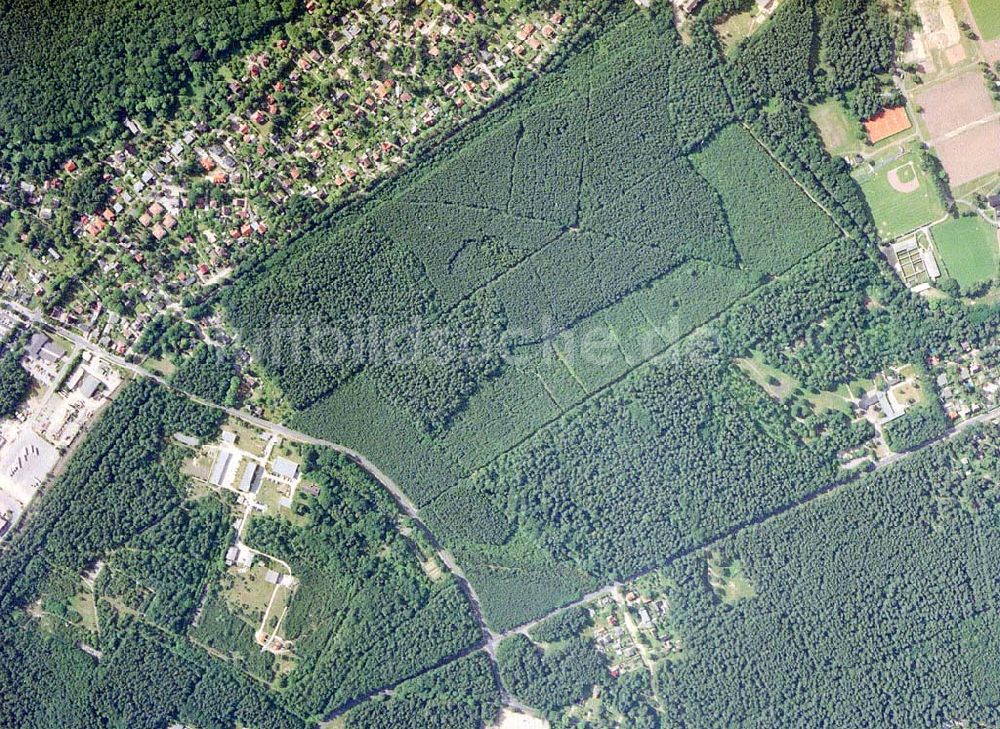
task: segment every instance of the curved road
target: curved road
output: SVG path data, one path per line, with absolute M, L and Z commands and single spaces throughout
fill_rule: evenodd
M 425 535 L 442 561 L 454 575 L 470 602 L 483 636 L 481 641 L 457 654 L 443 659 L 429 670 L 442 666 L 482 650 L 495 662 L 496 648 L 504 638 L 517 634 L 526 634 L 549 617 L 574 607 L 586 604 L 607 595 L 612 595 L 626 583 L 660 568 L 659 564 L 600 588 L 556 608 L 533 620 L 501 632 L 491 631 L 483 618 L 480 599 L 450 552 L 445 549 L 421 518 L 418 508 L 392 479 L 363 455 L 344 445 L 320 439 L 236 409 L 217 405 L 174 387 L 162 377 L 107 351 L 61 326 L 48 321 L 37 312 L 11 301 L 2 300 L 0 304 L 24 319 L 54 333 L 138 376 L 146 377 L 206 407 L 222 411 L 259 429 L 274 433 L 295 442 L 329 448 L 343 454 L 377 480 L 390 494 L 398 506 Z M 733 526 L 703 543 L 672 556 L 667 562 L 673 562 L 709 548 L 747 528 L 768 522 L 809 504 L 813 501 L 853 483 L 869 472 L 858 471 L 813 492 L 748 521 Z M 950 439 L 975 426 L 1000 420 L 1000 405 L 960 423 L 934 438 L 908 451 L 890 454 L 876 462 L 872 470 L 879 470 L 899 462 L 937 443 Z M 386 687 L 381 687 L 337 710 L 328 720 L 334 718 L 350 707 L 375 696 L 388 695 L 409 677 Z M 511 705 L 516 707 L 516 702 L 508 696 Z
M 363 455 L 344 445 L 311 436 L 240 410 L 218 405 L 175 387 L 163 377 L 108 351 L 57 323 L 53 323 L 36 311 L 9 300 L 2 300 L 0 304 L 23 319 L 61 337 L 135 375 L 147 378 L 204 406 L 221 411 L 261 430 L 270 432 L 295 442 L 329 448 L 344 455 L 378 481 L 390 494 L 401 511 L 406 514 L 425 535 L 443 563 L 456 578 L 473 607 L 474 612 L 483 634 L 483 645 L 491 645 L 496 634 L 488 628 L 483 618 L 481 604 L 477 594 L 451 553 L 444 547 L 422 519 L 418 508 L 392 479 Z

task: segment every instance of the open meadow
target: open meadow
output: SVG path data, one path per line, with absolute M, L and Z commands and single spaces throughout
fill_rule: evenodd
M 996 227 L 978 216 L 963 216 L 963 217 L 946 221 L 933 227 L 931 233 L 947 274 L 956 280 L 964 287 L 973 287 L 988 281 L 1000 279 L 1000 246 Z

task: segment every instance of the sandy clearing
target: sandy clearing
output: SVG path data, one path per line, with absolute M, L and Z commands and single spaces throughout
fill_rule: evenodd
M 501 711 L 500 721 L 491 729 L 549 729 L 550 724 L 546 720 L 524 713 L 505 708 Z

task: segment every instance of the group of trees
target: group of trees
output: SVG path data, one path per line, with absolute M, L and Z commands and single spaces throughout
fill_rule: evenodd
M 0 357 L 0 419 L 7 417 L 14 413 L 30 390 L 31 384 L 31 376 L 21 365 L 17 353 L 13 350 L 9 350 Z
M 499 691 L 489 658 L 482 651 L 406 682 L 392 692 L 392 696 L 376 698 L 353 709 L 345 715 L 345 726 L 349 729 L 477 729 L 494 722 L 500 709 Z
M 503 641 L 497 649 L 496 658 L 503 684 L 516 696 L 532 707 L 557 715 L 558 711 L 580 701 L 588 696 L 593 686 L 602 682 L 607 674 L 604 657 L 596 651 L 590 641 L 579 637 L 574 637 L 562 644 L 544 651 L 539 648 L 525 635 L 516 634 Z
M 639 571 L 726 530 L 729 525 L 750 520 L 785 501 L 809 492 L 835 477 L 836 464 L 824 459 L 821 450 L 805 447 L 788 425 L 788 414 L 760 391 L 742 387 L 746 380 L 715 352 L 680 352 L 668 362 L 650 368 L 620 387 L 588 402 L 557 428 L 542 430 L 526 446 L 501 459 L 485 473 L 498 492 L 511 494 L 521 517 L 532 524 L 542 545 L 560 560 L 572 561 L 603 581 Z
M 26 530 L 20 533 L 9 545 L 0 566 L 0 585 L 4 586 L 0 607 L 26 603 L 35 595 L 45 572 L 55 567 L 76 572 L 165 519 L 178 506 L 187 488 L 169 448 L 168 438 L 178 430 L 203 438 L 218 429 L 219 414 L 195 405 L 144 379 L 123 390 L 73 457 L 63 475 L 50 488 Z
M 849 109 L 855 118 L 862 120 L 871 118 L 884 108 L 905 105 L 905 99 L 899 91 L 889 84 L 877 77 L 868 77 L 857 86 L 853 93 L 849 95 L 848 104 Z
M 769 726 L 883 726 L 935 727 L 956 721 L 973 725 L 994 723 L 1000 694 L 1000 675 L 996 667 L 998 622 L 995 610 L 1000 539 L 996 529 L 996 486 L 997 442 L 995 434 L 984 433 L 933 447 L 813 504 L 730 537 L 719 548 L 739 558 L 754 581 L 756 596 L 733 606 L 716 603 L 704 580 L 705 566 L 702 556 L 688 557 L 669 571 L 679 588 L 671 596 L 671 617 L 685 644 L 686 660 L 664 663 L 657 678 L 667 720 L 682 718 L 685 727 L 718 727 L 765 723 Z
M 189 635 L 194 639 L 226 657 L 237 665 L 242 670 L 263 681 L 269 681 L 273 679 L 275 659 L 273 654 L 267 651 L 262 651 L 254 638 L 261 621 L 251 622 L 231 608 L 216 586 L 211 588 L 209 593 L 199 611 L 197 623 L 190 626 Z
M 187 484 L 179 472 L 180 455 L 170 443 L 171 434 L 180 431 L 204 438 L 218 431 L 218 416 L 146 380 L 131 384 L 120 393 L 39 504 L 30 521 L 5 544 L 0 565 L 0 631 L 4 636 L 0 649 L 0 726 L 46 729 L 56 725 L 73 728 L 123 725 L 161 729 L 173 720 L 211 729 L 230 729 L 234 724 L 299 729 L 304 721 L 278 706 L 264 688 L 181 638 L 208 581 L 217 574 L 230 530 L 227 511 L 212 496 L 193 503 L 187 499 Z M 98 559 L 107 561 L 93 589 L 99 635 L 84 628 L 77 613 L 65 603 L 84 588 L 79 574 Z M 24 608 L 37 600 L 48 615 L 42 621 Z M 81 642 L 102 651 L 99 662 L 78 647 Z
M 450 575 L 433 583 L 421 570 L 411 544 L 397 531 L 395 506 L 379 484 L 343 457 L 324 451 L 315 459 L 307 476 L 319 486 L 321 494 L 308 504 L 308 521 L 298 527 L 279 517 L 256 518 L 250 521 L 245 541 L 252 546 L 287 561 L 300 584 L 284 623 L 285 638 L 294 641 L 298 666 L 285 680 L 289 702 L 305 715 L 324 715 L 347 703 L 419 673 L 475 644 L 482 635 L 464 596 Z
M 920 326 L 916 307 L 871 306 L 872 288 L 883 283 L 874 264 L 852 243 L 839 241 L 797 268 L 794 274 L 765 287 L 727 312 L 724 320 L 723 339 L 728 350 L 735 354 L 753 348 L 763 353 L 769 362 L 816 390 L 833 389 L 837 386 L 871 374 L 890 364 L 920 359 L 918 350 Z
M 876 239 L 876 230 L 873 218 L 858 184 L 850 176 L 848 167 L 842 158 L 831 157 L 824 147 L 816 128 L 809 116 L 807 108 L 798 104 L 784 101 L 752 113 L 750 123 L 754 132 L 782 162 L 799 182 L 808 186 L 812 195 L 818 199 L 841 227 L 872 240 Z
M 821 44 L 821 58 L 828 69 L 827 90 L 831 92 L 845 92 L 863 85 L 877 75 L 890 71 L 895 65 L 895 27 L 884 4 L 870 0 L 817 0 L 816 5 L 819 22 L 818 36 Z
M 217 577 L 223 545 L 229 541 L 230 531 L 226 510 L 216 499 L 205 499 L 193 504 L 183 504 L 168 513 L 159 523 L 137 535 L 109 557 L 98 585 L 98 591 L 113 595 L 114 589 L 103 589 L 114 572 L 121 572 L 127 582 L 140 585 L 152 596 L 143 612 L 149 620 L 178 634 L 183 633 L 205 589 L 210 576 Z
M 167 357 L 175 358 L 187 351 L 198 342 L 198 333 L 196 328 L 185 320 L 169 314 L 160 314 L 151 321 L 143 330 L 142 334 L 134 345 L 134 350 L 138 353 L 156 358 Z
M 793 100 L 805 100 L 815 94 L 814 66 L 816 54 L 816 19 L 813 0 L 786 0 L 775 12 L 770 20 L 739 47 L 726 68 L 729 88 L 735 107 L 742 113 L 762 105 L 774 97 Z
M 582 606 L 576 606 L 565 610 L 545 620 L 531 631 L 531 637 L 538 642 L 551 643 L 567 640 L 579 635 L 587 628 L 591 626 L 593 622 L 586 607 Z
M 299 12 L 292 0 L 253 0 L 161 3 L 151 8 L 138 1 L 76 0 L 69 9 L 51 0 L 44 2 L 21 0 L 7 4 L 0 26 L 6 41 L 0 51 L 0 68 L 8 81 L 0 95 L 0 155 L 5 168 L 42 175 L 78 148 L 85 136 L 109 143 L 122 132 L 122 116 L 163 116 L 173 112 L 179 93 L 210 79 L 219 62 L 245 42 L 258 37 Z
M 695 169 L 717 189 L 742 265 L 762 275 L 772 275 L 783 271 L 796 262 L 827 245 L 840 235 L 832 221 L 819 209 L 769 156 L 767 151 L 741 126 L 732 125 L 719 132 L 710 144 L 692 157 Z
M 905 414 L 885 425 L 883 429 L 883 435 L 889 448 L 896 452 L 907 451 L 924 444 L 943 434 L 949 427 L 949 422 L 936 397 L 932 394 L 933 400 L 923 402 L 908 409 Z
M 241 379 L 231 352 L 200 342 L 190 354 L 183 359 L 171 379 L 171 384 L 179 389 L 214 403 L 234 407 L 238 405 L 239 389 L 241 385 Z

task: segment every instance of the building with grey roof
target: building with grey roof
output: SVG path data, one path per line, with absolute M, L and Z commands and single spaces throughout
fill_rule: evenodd
M 239 487 L 239 490 L 243 492 L 256 492 L 259 487 L 262 473 L 258 464 L 254 462 L 249 462 L 243 473 Z
M 80 382 L 78 390 L 83 396 L 89 398 L 93 397 L 101 386 L 102 382 L 92 375 L 86 374 Z
M 271 465 L 271 469 L 274 474 L 283 478 L 292 479 L 296 477 L 298 470 L 298 464 L 284 457 L 279 456 L 275 458 Z
M 219 451 L 215 460 L 209 480 L 214 485 L 221 486 L 225 475 L 233 456 L 232 454 L 224 451 Z

